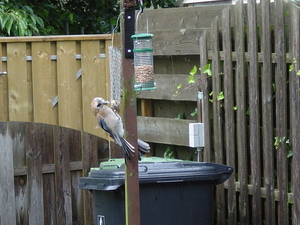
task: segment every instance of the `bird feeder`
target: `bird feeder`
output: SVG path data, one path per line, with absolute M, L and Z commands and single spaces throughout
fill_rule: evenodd
M 139 90 L 152 90 L 156 89 L 156 87 L 154 81 L 153 55 L 153 51 L 152 40 L 153 34 L 145 33 L 139 33 L 141 34 L 137 34 L 130 36 L 133 40 L 134 48 L 133 50 L 134 54 L 135 79 L 135 81 L 134 90 L 138 91 Z

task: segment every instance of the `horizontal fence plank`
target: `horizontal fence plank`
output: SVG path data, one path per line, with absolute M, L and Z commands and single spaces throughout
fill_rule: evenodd
M 145 32 L 150 31 L 150 33 L 154 31 L 178 30 L 190 28 L 195 29 L 200 28 L 210 27 L 211 22 L 215 16 L 221 14 L 222 10 L 227 7 L 233 7 L 229 5 L 210 5 L 212 6 L 192 7 L 185 7 L 162 9 L 145 9 L 144 13 L 140 13 L 137 30 L 139 32 Z
M 268 198 L 267 190 L 266 187 L 261 187 L 260 190 L 261 194 L 261 198 L 265 199 Z M 275 201 L 278 202 L 280 201 L 279 193 L 280 194 L 278 189 L 274 189 L 273 192 L 274 197 L 274 201 L 273 203 L 274 205 Z M 293 204 L 294 200 L 294 194 L 290 192 L 288 193 L 287 194 L 288 198 L 287 203 L 292 204 Z M 252 184 L 248 184 L 247 186 L 248 192 L 249 195 L 253 195 L 253 186 Z M 239 182 L 235 182 L 235 190 L 236 192 L 240 192 L 241 188 L 241 183 Z M 228 182 L 225 182 L 224 185 L 225 188 L 228 189 Z M 275 216 L 274 214 L 273 216 Z
M 42 173 L 44 174 L 48 174 L 55 173 L 55 164 L 45 164 L 43 165 L 42 166 Z M 83 169 L 83 162 L 81 161 L 73 161 L 75 162 L 70 162 L 70 171 L 78 171 Z M 28 170 L 26 166 L 22 167 L 15 167 L 14 170 L 14 176 L 24 176 L 28 174 L 27 171 Z
M 184 29 L 178 30 L 158 31 L 154 31 L 153 44 L 153 55 L 199 55 L 199 40 L 202 34 L 205 29 L 201 28 L 196 29 Z
M 18 37 L 1 37 L 0 39 L 0 43 L 23 42 L 32 42 L 57 41 L 72 41 L 77 40 L 75 41 L 90 40 L 102 40 L 111 39 L 111 34 L 97 34 L 93 35 L 65 35 L 45 36 L 38 36 Z
M 191 101 L 197 101 L 198 89 L 198 85 L 194 85 L 189 88 L 185 91 L 181 91 L 184 89 L 189 86 L 188 83 L 188 79 L 189 75 L 187 73 L 186 75 L 182 74 L 156 74 L 155 73 L 154 78 L 156 85 L 156 90 L 152 91 L 143 91 L 137 94 L 137 97 L 143 99 L 148 99 L 169 100 L 173 100 L 180 101 L 184 100 Z M 200 75 L 195 75 L 195 80 L 199 80 L 200 79 Z M 178 90 L 177 86 L 179 85 L 182 84 L 182 88 Z M 177 95 L 175 95 L 176 91 L 181 92 Z
M 138 132 L 138 137 L 145 141 L 166 144 L 174 145 L 189 146 L 189 123 L 192 123 L 196 121 L 190 120 L 170 119 L 166 118 L 150 117 L 143 117 L 137 116 Z

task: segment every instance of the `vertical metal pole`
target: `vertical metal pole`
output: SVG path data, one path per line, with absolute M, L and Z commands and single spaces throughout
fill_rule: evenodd
M 198 122 L 202 123 L 203 121 L 203 92 L 198 91 L 200 92 L 198 92 L 197 101 L 198 117 Z M 201 147 L 197 147 L 197 162 L 201 162 L 202 160 L 202 154 L 204 149 Z
M 140 225 L 140 205 L 139 186 L 138 163 L 137 129 L 136 100 L 135 92 L 133 88 L 134 84 L 134 68 L 132 54 L 131 36 L 134 31 L 135 17 L 135 13 L 134 9 L 135 1 L 129 1 L 127 0 L 125 5 L 123 1 L 121 1 L 122 12 L 124 9 L 124 18 L 122 26 L 123 28 L 122 35 L 123 45 L 122 43 L 123 51 L 123 59 L 122 63 L 124 86 L 123 84 L 124 110 L 124 122 L 126 139 L 135 147 L 135 151 L 134 156 L 131 160 L 126 160 L 125 177 L 125 203 L 126 225 Z

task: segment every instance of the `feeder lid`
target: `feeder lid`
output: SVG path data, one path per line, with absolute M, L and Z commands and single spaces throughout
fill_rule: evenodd
M 150 39 L 155 35 L 148 33 L 138 33 L 140 34 L 135 34 L 130 37 L 133 39 Z

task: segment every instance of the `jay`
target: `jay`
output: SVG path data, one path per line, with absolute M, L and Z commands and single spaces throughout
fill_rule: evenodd
M 96 97 L 92 100 L 91 107 L 93 112 L 100 127 L 109 134 L 109 135 L 117 144 L 123 148 L 124 154 L 129 161 L 133 155 L 134 149 L 135 149 L 128 141 L 124 139 L 124 132 L 122 120 L 121 116 L 118 114 L 120 107 L 120 103 L 114 99 L 111 104 L 111 108 L 107 106 L 109 102 L 100 97 Z M 139 139 L 138 140 L 139 161 L 141 156 L 142 156 L 149 152 L 150 146 L 145 142 Z

